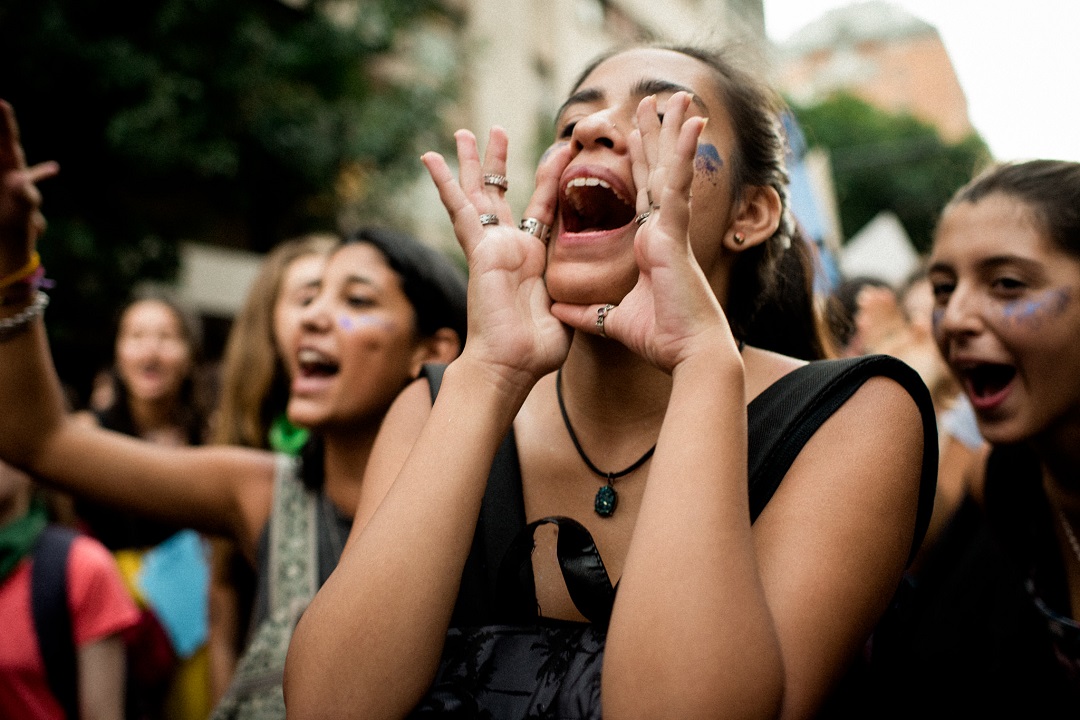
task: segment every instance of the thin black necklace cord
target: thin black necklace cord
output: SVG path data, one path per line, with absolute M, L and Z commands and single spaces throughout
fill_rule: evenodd
M 596 467 L 584 451 L 574 431 L 566 409 L 562 391 L 562 366 L 557 370 L 556 385 L 556 391 L 558 403 L 562 418 L 571 440 L 579 456 L 590 470 L 598 476 L 606 480 L 606 484 L 599 488 L 594 499 L 594 511 L 602 517 L 610 517 L 615 511 L 618 501 L 618 496 L 614 486 L 614 481 L 634 471 L 640 467 L 652 456 L 656 449 L 656 443 L 647 452 L 630 466 L 619 472 L 605 472 Z M 740 338 L 738 345 L 739 353 L 743 351 L 744 343 Z
M 556 386 L 558 403 L 564 424 L 578 454 L 590 470 L 598 476 L 607 480 L 609 484 L 641 467 L 653 454 L 656 449 L 656 443 L 642 456 L 630 466 L 619 472 L 606 472 L 599 469 L 589 458 L 584 451 L 573 429 L 565 407 L 562 391 L 562 367 L 557 372 Z

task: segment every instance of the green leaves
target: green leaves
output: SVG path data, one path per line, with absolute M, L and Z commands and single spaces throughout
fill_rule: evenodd
M 928 251 L 938 214 L 953 193 L 991 158 L 984 140 L 974 133 L 958 143 L 946 143 L 933 126 L 909 116 L 886 113 L 851 95 L 841 93 L 817 105 L 793 109 L 805 133 L 808 144 L 826 149 L 830 156 L 844 237 L 850 237 L 883 210 L 891 210 L 896 213 L 920 253 Z
M 73 287 L 88 295 L 76 303 L 53 302 L 48 321 L 61 376 L 77 386 L 109 357 L 111 314 L 138 280 L 171 278 L 176 272 L 178 242 L 190 239 L 264 252 L 285 237 L 335 225 L 339 217 L 368 217 L 372 208 L 392 207 L 396 191 L 423 171 L 416 158 L 441 128 L 439 120 L 452 95 L 452 74 L 390 72 L 413 61 L 402 52 L 413 48 L 430 23 L 443 32 L 459 21 L 443 0 L 357 0 L 353 3 L 289 0 L 165 0 L 125 5 L 122 12 L 103 0 L 10 0 L 0 10 L 0 95 L 15 105 L 29 162 L 59 159 L 63 172 L 42 188 L 50 227 L 42 246 L 49 273 L 67 293 Z

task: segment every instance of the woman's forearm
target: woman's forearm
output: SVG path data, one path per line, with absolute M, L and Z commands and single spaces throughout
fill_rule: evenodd
M 609 632 L 603 675 L 604 717 L 718 717 L 718 709 L 740 708 L 742 716 L 767 716 L 779 709 L 784 680 L 779 644 L 762 588 L 750 527 L 747 493 L 747 433 L 742 364 L 716 359 L 717 352 L 686 361 L 674 370 L 672 391 L 623 574 Z

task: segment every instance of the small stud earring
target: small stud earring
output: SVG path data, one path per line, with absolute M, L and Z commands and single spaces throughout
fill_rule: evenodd
M 734 235 L 734 240 L 735 244 L 741 246 L 745 241 L 745 237 L 743 234 L 736 232 Z

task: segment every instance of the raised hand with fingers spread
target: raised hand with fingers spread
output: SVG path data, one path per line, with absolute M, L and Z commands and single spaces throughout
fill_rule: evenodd
M 470 335 L 465 352 L 492 367 L 493 371 L 506 374 L 508 380 L 531 384 L 563 362 L 569 346 L 569 333 L 550 313 L 551 302 L 544 283 L 546 248 L 543 238 L 518 226 L 501 186 L 485 181 L 489 176 L 505 177 L 508 138 L 501 128 L 491 130 L 483 164 L 480 160 L 475 135 L 463 129 L 456 134 L 461 179 L 456 181 L 442 156 L 431 152 L 422 157 L 454 225 L 455 232 L 468 261 L 470 280 Z M 554 222 L 558 178 L 569 157 L 568 147 L 562 146 L 549 153 L 537 171 L 537 186 L 525 215 L 546 227 Z
M 41 208 L 41 194 L 36 184 L 59 173 L 59 164 L 50 161 L 28 166 L 21 143 L 19 130 L 13 109 L 8 102 L 0 99 L 0 276 L 6 277 L 25 265 L 35 253 L 37 240 L 44 231 L 46 224 Z

